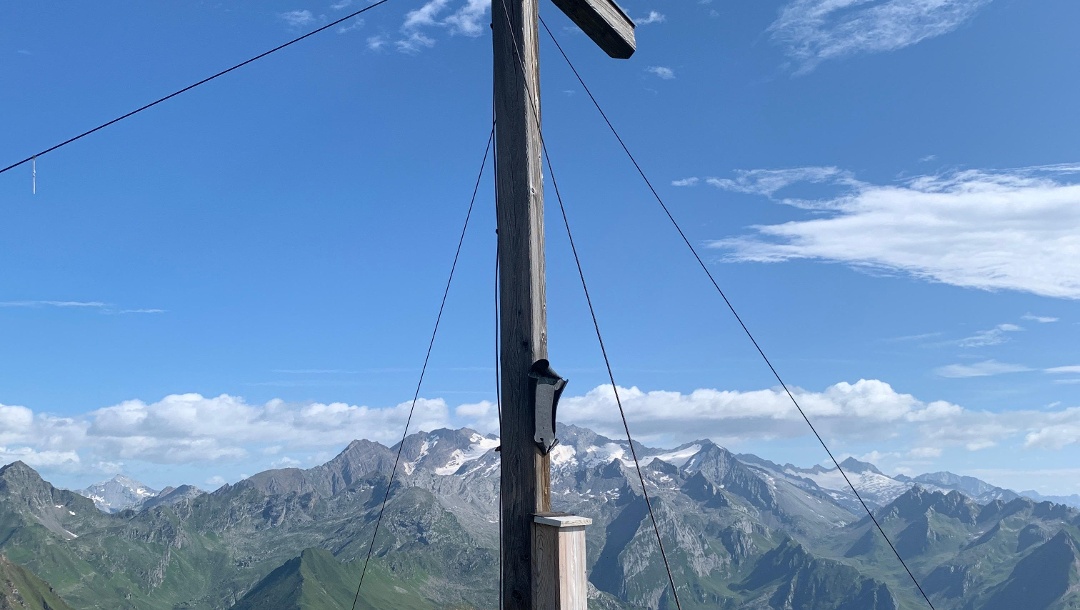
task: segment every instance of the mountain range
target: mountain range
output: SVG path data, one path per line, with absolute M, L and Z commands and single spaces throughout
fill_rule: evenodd
M 0 468 L 0 550 L 11 567 L 76 608 L 321 610 L 350 607 L 397 449 L 358 439 L 325 464 L 313 468 L 269 470 L 206 494 L 192 488 L 155 492 L 135 482 L 114 479 L 113 496 L 87 489 L 96 499 L 53 487 L 21 461 Z M 784 466 L 750 455 L 736 455 L 706 439 L 668 450 L 636 446 L 683 608 L 812 609 L 888 610 L 929 607 L 836 469 Z M 912 478 L 886 476 L 872 465 L 849 458 L 843 467 L 938 610 L 1065 609 L 1080 606 L 1080 511 L 1066 505 L 1032 499 L 970 478 L 940 472 Z M 498 606 L 498 440 L 467 429 L 416 433 L 407 438 L 359 601 L 362 608 L 490 608 Z M 639 482 L 628 460 L 629 446 L 582 428 L 559 426 L 560 444 L 551 452 L 553 508 L 593 518 L 587 534 L 590 609 L 674 608 Z M 12 605 L 12 595 L 0 590 L 0 608 L 46 607 Z M 117 498 L 141 499 L 123 509 Z

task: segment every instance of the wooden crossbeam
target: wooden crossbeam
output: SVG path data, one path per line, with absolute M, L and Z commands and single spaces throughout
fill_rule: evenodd
M 636 51 L 635 24 L 613 0 L 553 0 L 554 4 L 561 10 L 601 48 L 612 58 L 627 59 Z

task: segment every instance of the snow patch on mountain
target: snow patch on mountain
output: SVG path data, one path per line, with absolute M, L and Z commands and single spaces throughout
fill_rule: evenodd
M 479 459 L 489 451 L 499 445 L 499 440 L 494 438 L 488 438 L 478 434 L 474 434 L 469 440 L 473 443 L 465 450 L 457 449 L 452 452 L 449 461 L 442 466 L 434 469 L 435 473 L 439 475 L 452 475 L 458 472 L 464 464 Z
M 861 472 L 848 472 L 848 476 L 858 492 L 864 499 L 882 506 L 888 504 L 911 488 L 914 484 L 898 481 L 875 470 L 866 469 Z M 812 480 L 822 489 L 835 493 L 829 495 L 853 496 L 851 489 L 839 470 L 835 469 L 815 473 L 805 472 L 796 472 L 790 469 L 784 473 L 794 476 Z
M 654 459 L 658 459 L 678 467 L 682 467 L 695 455 L 701 451 L 702 445 L 698 444 L 694 444 L 687 447 L 655 455 L 641 460 L 642 465 L 646 465 Z
M 92 485 L 83 490 L 75 491 L 79 494 L 92 500 L 97 508 L 103 512 L 112 513 L 141 506 L 145 501 L 158 495 L 159 492 L 131 478 L 121 475 L 116 475 L 112 479 Z

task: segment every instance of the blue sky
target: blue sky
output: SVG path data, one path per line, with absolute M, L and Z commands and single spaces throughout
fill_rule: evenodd
M 1080 88 L 1074 78 L 1080 5 L 1066 0 L 813 0 L 667 3 L 627 0 L 623 9 L 638 22 L 638 53 L 628 61 L 610 60 L 548 2 L 541 11 L 685 230 L 836 453 L 872 459 L 889 473 L 949 470 L 1044 493 L 1080 493 L 1080 150 Z M 0 174 L 0 463 L 22 458 L 59 484 L 78 487 L 121 471 L 156 486 L 188 482 L 208 488 L 272 466 L 319 464 L 357 436 L 392 443 L 400 435 L 490 126 L 490 13 L 482 0 L 392 1 L 353 20 L 39 159 L 35 195 L 29 165 Z M 542 38 L 543 127 L 632 425 L 644 442 L 669 446 L 707 436 L 735 450 L 809 466 L 825 458 L 553 48 Z M 341 2 L 192 3 L 42 3 L 0 6 L 0 167 L 13 162 L 363 6 Z M 418 408 L 419 428 L 460 425 L 495 431 L 493 328 L 494 215 L 487 172 Z M 610 392 L 548 179 L 549 338 L 552 364 L 571 381 L 560 418 L 618 436 Z

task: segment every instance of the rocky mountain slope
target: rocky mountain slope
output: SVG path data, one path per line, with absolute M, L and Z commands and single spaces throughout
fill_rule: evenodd
M 47 583 L 25 568 L 8 560 L 5 556 L 0 555 L 0 610 L 70 610 L 71 607 L 64 602 Z
M 335 608 L 351 601 L 397 449 L 356 440 L 330 462 L 313 468 L 270 470 L 207 494 L 189 490 L 168 501 L 106 514 L 80 495 L 54 488 L 21 462 L 0 468 L 0 550 L 50 582 L 69 603 L 78 608 Z M 781 466 L 753 456 L 737 456 L 705 439 L 670 450 L 637 447 L 684 608 L 861 608 L 886 610 L 923 607 L 924 601 L 860 507 L 856 511 L 830 469 Z M 1080 602 L 1076 583 L 1080 512 L 1065 506 L 1005 495 L 963 479 L 938 476 L 926 483 L 887 477 L 871 465 L 852 461 L 844 463 L 857 486 L 864 483 L 877 517 L 940 610 L 972 610 L 1010 607 L 1021 593 L 1037 586 L 1043 596 L 1024 608 L 1064 608 Z M 438 430 L 408 436 L 362 594 L 375 607 L 430 608 L 492 608 L 498 604 L 498 440 L 469 430 Z M 637 478 L 628 459 L 628 445 L 583 429 L 563 425 L 552 458 L 553 507 L 593 518 L 587 537 L 591 607 L 606 609 L 674 608 Z
M 76 492 L 92 500 L 99 510 L 109 513 L 117 512 L 131 508 L 138 508 L 148 499 L 157 496 L 159 492 L 150 488 L 135 480 L 122 475 L 117 475 L 110 480 L 95 484 Z

